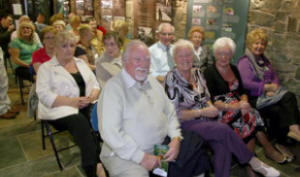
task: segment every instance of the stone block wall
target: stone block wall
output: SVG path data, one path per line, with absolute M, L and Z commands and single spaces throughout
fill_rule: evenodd
M 250 0 L 249 14 L 248 23 L 248 31 L 254 28 L 261 27 L 268 31 L 269 37 L 269 42 L 268 47 L 266 52 L 266 56 L 269 57 L 280 78 L 281 81 L 284 86 L 288 87 L 288 89 L 296 94 L 298 98 L 298 102 L 300 103 L 300 10 L 300 0 Z

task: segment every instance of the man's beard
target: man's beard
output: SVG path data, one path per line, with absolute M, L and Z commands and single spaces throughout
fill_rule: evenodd
M 141 82 L 145 81 L 147 78 L 149 71 L 149 69 L 144 69 L 140 67 L 139 67 L 135 69 L 135 76 L 136 80 L 140 81 Z M 144 74 L 137 74 L 141 72 L 144 72 Z

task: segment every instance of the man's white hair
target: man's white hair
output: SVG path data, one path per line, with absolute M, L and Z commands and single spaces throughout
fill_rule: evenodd
M 170 26 L 172 30 L 173 33 L 175 31 L 175 27 L 169 23 L 161 23 L 158 27 L 158 33 L 162 32 L 162 29 L 165 27 Z
M 146 44 L 139 40 L 133 40 L 129 42 L 125 48 L 125 49 L 122 56 L 122 60 L 123 62 L 128 60 L 128 58 L 131 51 L 132 53 L 132 48 L 136 47 L 137 46 L 141 46 L 148 50 L 148 46 Z

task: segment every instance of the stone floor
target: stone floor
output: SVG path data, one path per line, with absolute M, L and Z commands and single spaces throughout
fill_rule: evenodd
M 57 165 L 50 143 L 47 140 L 46 150 L 42 150 L 40 122 L 28 117 L 26 113 L 26 106 L 21 105 L 19 94 L 19 90 L 17 88 L 13 78 L 10 75 L 10 86 L 9 95 L 13 103 L 19 105 L 21 109 L 21 113 L 14 119 L 8 120 L 0 119 L 0 177 L 85 177 L 80 166 L 80 162 L 79 151 L 77 147 L 61 152 L 60 155 L 64 168 L 65 167 L 64 171 L 60 171 Z M 265 158 L 262 150 L 259 146 L 256 152 L 259 158 L 271 165 L 275 167 L 281 171 L 281 177 L 300 177 L 300 158 L 289 164 L 279 165 Z M 71 143 L 70 137 L 67 133 L 63 135 L 57 136 L 56 140 L 58 145 L 62 146 Z M 235 165 L 232 170 L 232 177 L 247 177 L 245 172 L 240 166 Z M 297 145 L 289 148 L 300 157 L 300 145 Z

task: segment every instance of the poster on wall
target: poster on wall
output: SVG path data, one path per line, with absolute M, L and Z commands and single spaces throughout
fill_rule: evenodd
M 89 0 L 85 0 L 84 3 L 84 15 L 89 16 L 93 16 L 94 10 L 93 5 L 93 1 Z
M 234 63 L 244 53 L 245 39 L 247 24 L 248 9 L 249 5 L 249 0 L 242 1 L 224 0 L 188 0 L 186 34 L 191 27 L 195 25 L 201 25 L 205 30 L 205 44 L 212 45 L 215 40 L 220 37 L 226 36 L 232 38 L 236 42 L 237 46 L 236 52 L 234 56 Z
M 136 31 L 137 33 L 138 27 L 148 27 L 153 28 L 151 27 L 155 26 L 155 17 L 153 13 L 155 10 L 155 1 L 157 0 L 142 1 L 139 0 L 135 1 L 134 7 L 135 11 L 134 12 L 134 16 Z
M 125 13 L 125 4 L 124 0 L 113 0 L 113 9 L 112 14 L 115 16 L 120 16 L 124 17 Z
M 84 1 L 82 0 L 76 0 L 76 14 L 82 16 L 84 15 Z
M 165 22 L 171 22 L 172 20 L 172 11 L 171 4 L 170 0 L 157 0 L 156 3 L 156 21 Z

